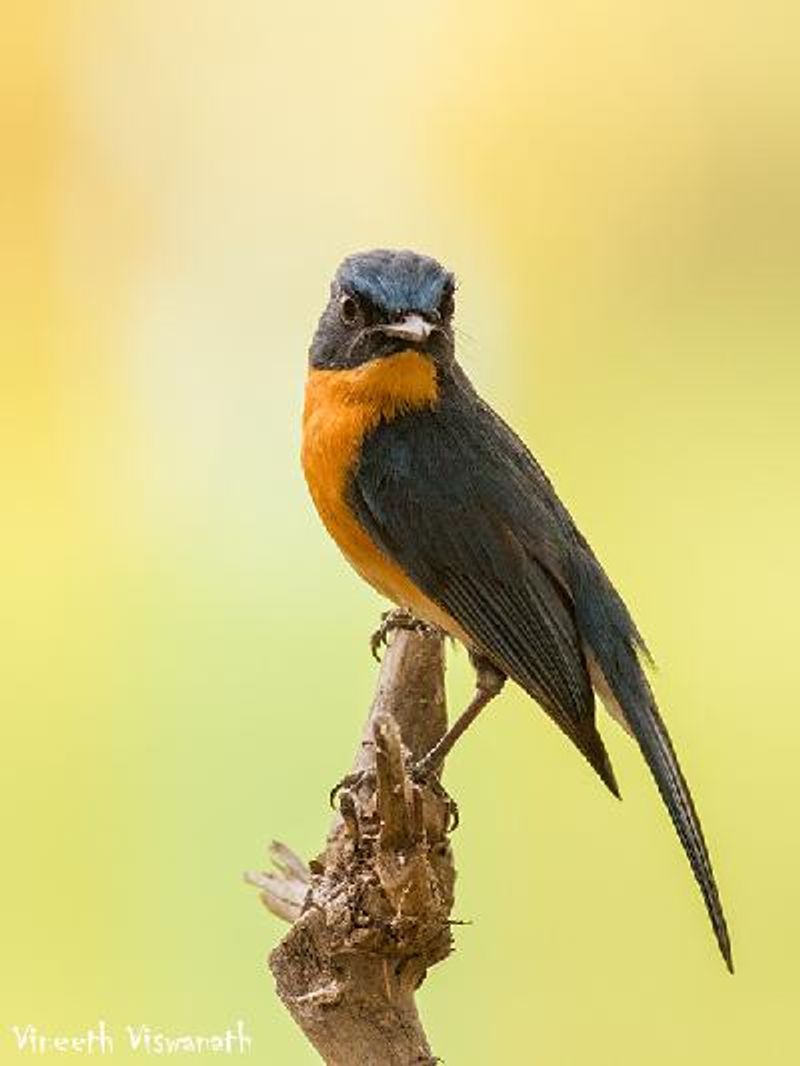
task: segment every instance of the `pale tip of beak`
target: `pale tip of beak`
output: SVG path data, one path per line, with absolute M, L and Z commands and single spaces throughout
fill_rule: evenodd
M 429 336 L 433 328 L 432 324 L 427 321 L 419 314 L 408 314 L 400 321 L 382 327 L 382 332 L 390 336 L 417 342 L 425 341 Z

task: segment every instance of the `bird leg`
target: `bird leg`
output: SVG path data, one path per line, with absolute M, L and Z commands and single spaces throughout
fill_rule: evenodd
M 482 709 L 502 690 L 506 680 L 506 675 L 481 654 L 470 651 L 470 658 L 476 671 L 476 688 L 472 699 L 465 710 L 441 738 L 409 771 L 410 778 L 417 784 L 425 784 L 449 806 L 448 831 L 456 830 L 459 822 L 458 807 L 441 784 L 438 774 L 444 760 L 460 737 L 477 717 Z M 428 623 L 421 623 L 408 612 L 399 609 L 385 615 L 383 625 L 373 639 L 373 652 L 382 641 L 382 637 L 375 644 L 375 639 L 389 622 L 388 631 L 395 628 L 415 629 Z M 374 778 L 374 770 L 352 772 L 346 776 L 330 792 L 330 802 L 333 807 L 338 794 L 343 791 L 356 790 Z
M 435 627 L 428 623 L 415 617 L 408 609 L 400 607 L 383 613 L 381 623 L 377 630 L 371 635 L 370 642 L 373 657 L 380 662 L 380 656 L 379 652 L 381 647 L 388 644 L 388 637 L 391 632 L 398 629 L 426 634 L 435 631 Z
M 476 670 L 476 688 L 472 699 L 465 710 L 436 744 L 413 768 L 412 775 L 416 780 L 429 780 L 437 773 L 443 762 L 457 741 L 482 710 L 502 690 L 507 676 L 481 654 L 470 651 L 470 658 Z

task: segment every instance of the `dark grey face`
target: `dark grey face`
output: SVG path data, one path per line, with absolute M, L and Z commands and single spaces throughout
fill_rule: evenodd
M 311 346 L 310 363 L 317 369 L 346 369 L 408 349 L 419 351 L 442 364 L 453 359 L 452 317 L 454 310 L 455 279 L 435 259 L 412 252 L 377 249 L 347 257 L 339 267 L 332 283 L 330 300 L 321 317 Z

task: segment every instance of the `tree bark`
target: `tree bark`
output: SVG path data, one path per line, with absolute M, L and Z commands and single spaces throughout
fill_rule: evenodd
M 374 698 L 353 763 L 353 772 L 363 775 L 339 793 L 339 812 L 334 818 L 323 852 L 307 865 L 284 845 L 272 844 L 273 871 L 246 875 L 259 888 L 262 901 L 273 912 L 293 924 L 268 959 L 280 998 L 328 1066 L 405 1066 L 436 1063 L 417 1011 L 414 996 L 429 967 L 447 957 L 452 945 L 450 916 L 455 873 L 447 832 L 451 808 L 437 781 L 419 784 L 409 776 L 408 767 L 424 755 L 447 730 L 442 635 L 398 630 L 385 653 Z

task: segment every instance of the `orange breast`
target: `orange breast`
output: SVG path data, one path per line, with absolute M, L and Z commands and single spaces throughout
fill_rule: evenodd
M 431 361 L 415 351 L 405 351 L 389 357 L 372 361 L 350 370 L 311 370 L 307 378 L 303 424 L 302 465 L 312 497 L 322 520 L 332 537 L 356 571 L 384 596 L 468 643 L 469 639 L 455 620 L 424 595 L 403 571 L 375 545 L 356 519 L 346 500 L 348 478 L 357 460 L 364 436 L 383 419 L 390 419 L 408 410 L 435 405 L 438 397 L 435 369 Z

